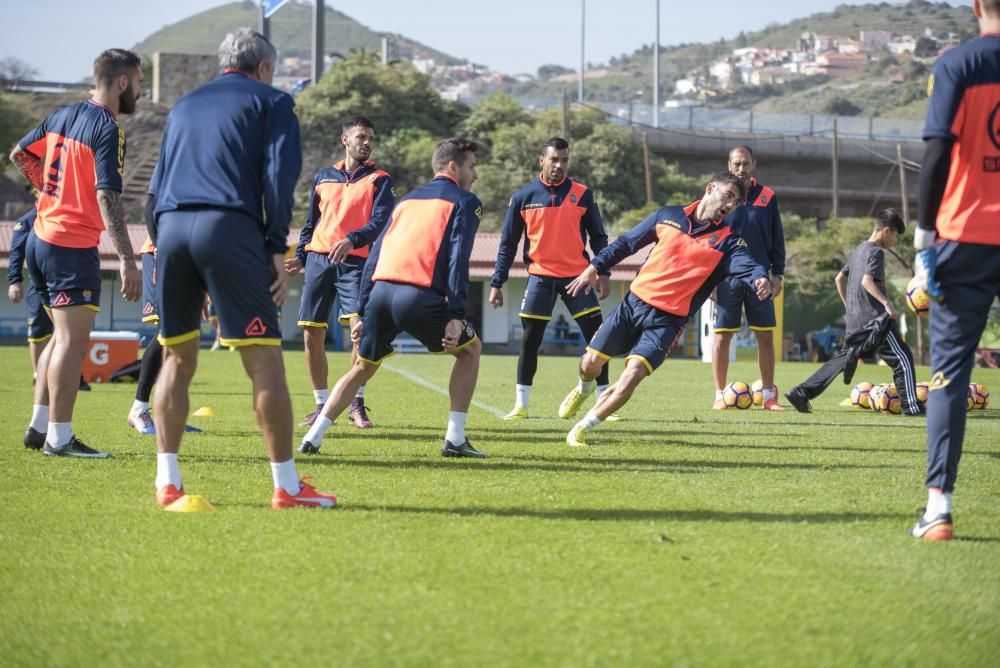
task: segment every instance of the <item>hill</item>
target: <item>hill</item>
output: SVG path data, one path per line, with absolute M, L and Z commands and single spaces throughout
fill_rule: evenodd
M 836 36 L 858 41 L 861 32 L 883 31 L 892 35 L 920 37 L 928 30 L 936 36 L 952 36 L 960 42 L 976 34 L 976 23 L 970 7 L 912 0 L 905 4 L 842 5 L 830 12 L 820 13 L 784 24 L 773 24 L 764 29 L 709 43 L 660 46 L 661 99 L 670 98 L 678 81 L 696 76 L 708 77 L 709 67 L 728 57 L 737 49 L 800 49 L 803 35 Z M 712 106 L 804 113 L 827 113 L 840 97 L 850 99 L 856 114 L 921 118 L 926 107 L 921 93 L 926 91 L 927 59 L 915 59 L 912 54 L 891 54 L 884 47 L 868 57 L 867 65 L 859 71 L 843 77 L 809 76 L 755 86 L 737 84 L 726 90 L 711 90 L 702 96 L 701 103 Z M 587 100 L 612 102 L 647 101 L 652 100 L 652 45 L 645 45 L 632 53 L 612 58 L 608 64 L 595 65 L 586 78 Z M 564 87 L 574 88 L 576 74 L 506 86 L 503 91 L 514 95 L 558 97 Z
M 166 26 L 146 38 L 133 47 L 136 52 L 147 55 L 157 52 L 190 53 L 210 54 L 215 53 L 223 35 L 230 30 L 243 26 L 256 26 L 259 22 L 258 3 L 245 0 L 221 5 Z M 327 51 L 340 53 L 346 56 L 352 50 L 380 51 L 382 37 L 390 37 L 394 56 L 402 59 L 431 58 L 441 64 L 459 64 L 463 61 L 400 35 L 374 31 L 327 5 L 325 14 Z M 271 18 L 270 27 L 272 41 L 284 56 L 308 56 L 311 48 L 312 3 L 306 4 L 291 2 L 284 6 Z

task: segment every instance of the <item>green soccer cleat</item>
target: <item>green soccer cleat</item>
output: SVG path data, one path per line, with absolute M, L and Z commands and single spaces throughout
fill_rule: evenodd
M 506 421 L 513 420 L 522 420 L 528 418 L 528 413 L 526 408 L 515 407 L 513 410 L 506 415 L 501 418 Z
M 583 394 L 574 388 L 564 399 L 560 405 L 558 412 L 558 418 L 567 419 L 572 417 L 576 414 L 588 395 Z
M 586 432 L 583 427 L 576 425 L 568 433 L 566 437 L 566 442 L 569 446 L 578 447 L 587 447 L 586 439 Z
M 605 418 L 604 422 L 615 422 L 623 420 L 622 416 L 617 413 L 618 412 L 613 412 Z

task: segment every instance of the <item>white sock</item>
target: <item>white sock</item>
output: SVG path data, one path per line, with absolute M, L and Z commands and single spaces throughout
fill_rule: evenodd
M 327 418 L 323 415 L 319 415 L 315 421 L 303 438 L 314 446 L 319 447 L 326 432 L 333 423 L 330 419 Z
M 284 462 L 276 463 L 271 461 L 272 475 L 275 489 L 282 488 L 289 494 L 294 496 L 299 493 L 301 489 L 300 480 L 296 470 L 294 457 Z
M 764 402 L 773 401 L 776 397 L 776 389 L 775 385 L 770 387 L 762 389 L 763 397 Z
M 577 427 L 582 427 L 585 432 L 589 432 L 604 420 L 599 417 L 592 410 L 587 413 L 587 415 L 577 423 Z
M 465 430 L 465 425 L 467 417 L 467 413 L 463 412 L 450 411 L 448 414 L 448 421 L 447 430 L 445 438 L 453 444 L 460 445 L 464 443 L 466 439 Z
M 178 490 L 182 489 L 182 479 L 177 460 L 178 456 L 177 453 L 157 453 L 157 471 L 155 481 L 155 485 L 158 490 L 169 484 L 174 485 Z
M 609 385 L 598 385 L 596 388 L 596 400 L 599 401 L 602 394 L 608 389 Z
M 362 400 L 365 396 L 365 387 L 363 384 L 358 390 L 356 393 L 356 398 L 361 398 Z
M 57 423 L 47 422 L 46 440 L 49 445 L 56 447 L 60 447 L 65 445 L 70 441 L 73 436 L 72 422 Z
M 577 391 L 581 394 L 586 396 L 590 394 L 594 391 L 596 384 L 595 380 L 586 381 L 581 378 L 578 382 Z
M 939 515 L 951 512 L 951 500 L 952 494 L 943 492 L 935 489 L 928 489 L 928 499 L 924 519 L 931 520 Z
M 133 404 L 130 410 L 130 415 L 135 415 L 150 410 L 150 406 L 149 402 L 145 402 L 137 400 L 134 400 Z
M 515 384 L 515 407 L 521 409 L 527 409 L 529 404 L 529 400 L 532 388 L 532 385 L 527 385 Z
M 715 401 L 719 401 L 723 399 L 724 390 L 718 388 L 715 392 Z
M 29 426 L 40 433 L 45 433 L 48 427 L 49 409 L 48 405 L 37 405 L 33 405 L 31 420 Z
M 317 405 L 324 405 L 329 397 L 329 389 L 314 389 L 313 394 Z

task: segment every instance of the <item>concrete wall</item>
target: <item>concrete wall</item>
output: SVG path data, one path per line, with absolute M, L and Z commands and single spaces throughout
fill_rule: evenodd
M 170 107 L 187 92 L 214 79 L 220 72 L 217 55 L 178 54 L 156 52 L 153 57 L 152 102 Z

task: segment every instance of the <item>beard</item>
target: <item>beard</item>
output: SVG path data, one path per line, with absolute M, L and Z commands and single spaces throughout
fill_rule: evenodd
M 122 114 L 129 115 L 135 112 L 137 105 L 138 95 L 131 85 L 119 95 L 119 113 Z

